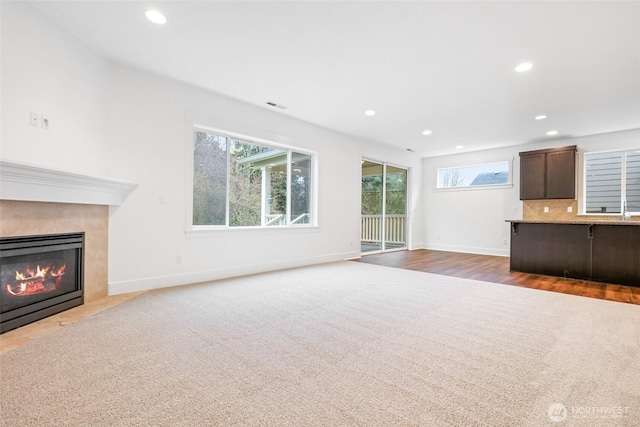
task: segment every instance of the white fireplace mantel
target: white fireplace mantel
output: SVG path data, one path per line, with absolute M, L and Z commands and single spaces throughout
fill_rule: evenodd
M 75 173 L 39 166 L 32 165 L 6 160 L 0 160 L 0 199 L 30 201 L 108 205 L 121 205 L 129 194 L 136 188 L 137 184 L 124 181 Z

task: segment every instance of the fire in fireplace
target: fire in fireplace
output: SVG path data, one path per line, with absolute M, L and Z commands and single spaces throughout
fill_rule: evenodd
M 66 264 L 62 264 L 60 267 L 51 264 L 43 268 L 38 264 L 34 272 L 31 266 L 26 267 L 25 274 L 16 270 L 15 281 L 6 284 L 6 289 L 8 293 L 14 296 L 38 294 L 56 291 L 60 285 L 62 277 L 66 268 Z
M 83 265 L 84 233 L 65 234 L 0 238 L 0 334 L 79 305 L 83 303 Z

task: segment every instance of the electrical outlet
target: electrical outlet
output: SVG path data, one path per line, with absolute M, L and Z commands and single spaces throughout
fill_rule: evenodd
M 567 207 L 567 212 L 569 213 L 573 212 L 572 206 L 568 206 L 570 207 Z
M 30 123 L 31 125 L 36 127 L 40 127 L 41 119 L 40 115 L 34 112 L 30 112 Z
M 176 264 L 181 264 L 182 262 L 182 260 L 181 255 L 176 255 Z
M 544 207 L 543 209 L 544 213 L 549 213 L 549 207 Z
M 507 245 L 507 239 L 505 239 L 507 238 L 503 239 L 502 243 L 503 245 Z

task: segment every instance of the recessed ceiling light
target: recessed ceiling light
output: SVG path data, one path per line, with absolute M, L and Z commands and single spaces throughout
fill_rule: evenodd
M 518 72 L 522 72 L 529 71 L 532 67 L 533 65 L 530 63 L 526 62 L 518 65 L 515 69 Z
M 377 113 L 373 110 L 366 110 L 364 114 L 367 116 L 373 116 Z
M 536 117 L 535 115 L 535 120 L 543 120 L 547 118 L 547 115 L 537 115 Z
M 548 134 L 546 135 L 550 136 L 554 136 L 558 134 L 558 131 L 556 130 L 552 130 L 546 133 Z
M 433 133 L 432 130 L 426 129 L 421 133 L 426 136 L 433 134 L 431 133 Z
M 455 148 L 458 150 L 462 149 L 465 147 L 461 145 L 457 145 Z
M 166 16 L 160 12 L 156 10 L 147 10 L 145 13 L 146 17 L 152 22 L 156 23 L 157 24 L 164 24 L 168 21 L 167 20 Z

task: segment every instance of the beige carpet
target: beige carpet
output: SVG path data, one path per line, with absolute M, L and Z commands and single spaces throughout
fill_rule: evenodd
M 152 291 L 1 356 L 0 420 L 3 426 L 535 426 L 640 426 L 640 306 L 619 303 L 351 262 L 342 262 L 197 285 Z

